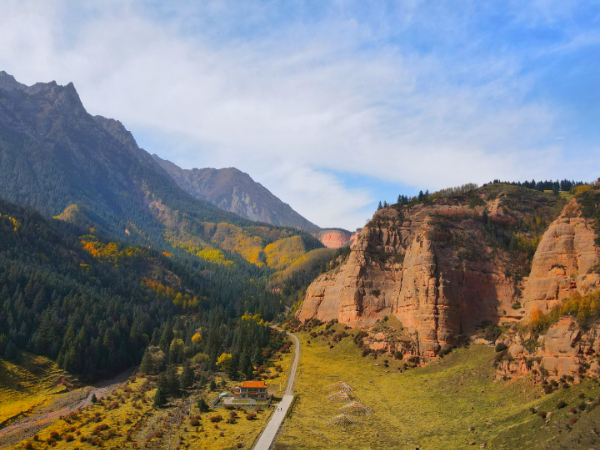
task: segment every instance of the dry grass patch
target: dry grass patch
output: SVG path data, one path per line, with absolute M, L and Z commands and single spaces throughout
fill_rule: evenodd
M 371 357 L 362 357 L 351 336 L 346 337 L 332 348 L 306 333 L 299 333 L 302 345 L 302 353 L 297 384 L 298 398 L 277 442 L 275 449 L 310 449 L 333 448 L 356 449 L 415 449 L 464 449 L 472 442 L 478 447 L 483 444 L 498 443 L 498 448 L 518 448 L 504 446 L 509 430 L 523 425 L 532 436 L 544 424 L 538 416 L 531 414 L 530 408 L 545 408 L 549 412 L 559 399 L 555 394 L 547 396 L 528 379 L 505 382 L 494 381 L 493 363 L 494 351 L 485 345 L 456 350 L 444 358 L 425 367 L 408 370 L 403 373 L 391 366 L 387 368 Z M 328 427 L 326 420 L 339 414 L 340 403 L 327 402 L 327 386 L 341 379 L 353 386 L 361 401 L 376 411 L 359 426 L 348 428 Z

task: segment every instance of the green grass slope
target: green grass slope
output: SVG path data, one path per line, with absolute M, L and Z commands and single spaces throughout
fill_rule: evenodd
M 450 449 L 479 448 L 517 449 L 526 448 L 587 448 L 600 442 L 593 430 L 600 426 L 600 410 L 595 407 L 600 391 L 596 382 L 590 380 L 547 396 L 529 378 L 509 382 L 495 381 L 493 365 L 494 350 L 486 346 L 474 345 L 469 348 L 456 350 L 444 358 L 425 367 L 400 371 L 405 363 L 388 357 L 362 357 L 353 340 L 354 330 L 345 330 L 349 335 L 330 348 L 328 339 L 300 333 L 302 348 L 298 380 L 296 386 L 298 398 L 277 442 L 275 449 L 309 449 L 332 448 L 355 449 Z M 364 419 L 361 425 L 351 428 L 339 428 L 328 425 L 327 420 L 339 414 L 342 403 L 329 402 L 327 386 L 341 379 L 355 388 L 354 395 L 376 412 Z M 530 410 L 552 412 L 548 420 Z M 561 400 L 568 404 L 565 408 L 557 408 Z M 344 327 L 335 325 L 340 333 Z M 312 331 L 318 332 L 323 326 Z

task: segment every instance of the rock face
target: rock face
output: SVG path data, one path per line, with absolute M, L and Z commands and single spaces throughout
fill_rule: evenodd
M 509 337 L 504 341 L 508 348 L 507 353 L 509 357 L 503 358 L 498 367 L 499 376 L 517 376 L 526 374 L 532 371 L 544 372 L 548 380 L 557 380 L 563 377 L 571 377 L 578 381 L 582 376 L 591 375 L 596 376 L 600 375 L 600 368 L 597 359 L 600 354 L 600 325 L 596 325 L 585 331 L 581 331 L 572 318 L 567 316 L 562 318 L 549 329 L 547 333 L 532 341 L 529 335 L 522 336 L 518 334 Z
M 325 247 L 330 248 L 339 248 L 349 243 L 352 243 L 353 237 L 356 236 L 346 230 L 332 229 L 325 229 L 318 233 L 317 236 Z
M 304 321 L 314 318 L 324 321 L 335 319 L 350 326 L 370 326 L 386 315 L 394 315 L 414 335 L 421 355 L 436 356 L 441 348 L 452 346 L 456 336 L 472 332 L 477 325 L 486 320 L 498 322 L 519 319 L 521 314 L 511 308 L 519 293 L 514 279 L 507 275 L 506 255 L 501 251 L 492 251 L 488 244 L 481 215 L 485 207 L 470 208 L 463 200 L 441 199 L 428 206 L 418 204 L 409 209 L 389 207 L 377 212 L 370 223 L 361 230 L 346 263 L 318 277 L 309 288 L 303 305 L 296 315 L 299 320 Z
M 584 294 L 598 288 L 600 284 L 600 276 L 592 269 L 598 264 L 600 249 L 595 245 L 594 240 L 596 236 L 593 227 L 593 220 L 582 217 L 581 208 L 576 199 L 572 199 L 570 203 L 565 207 L 560 217 L 553 222 L 545 233 L 538 247 L 533 260 L 531 274 L 525 282 L 524 297 L 524 303 L 527 320 L 535 308 L 546 312 L 566 298 L 570 297 L 576 292 Z
M 259 183 L 255 182 L 249 175 L 235 168 L 216 169 L 212 168 L 194 169 L 189 170 L 181 168 L 169 161 L 161 159 L 158 155 L 153 155 L 154 159 L 162 168 L 166 170 L 179 186 L 193 196 L 197 198 L 209 201 L 220 208 L 237 214 L 251 220 L 282 226 L 287 226 L 304 230 L 313 233 L 318 233 L 320 228 L 303 217 Z

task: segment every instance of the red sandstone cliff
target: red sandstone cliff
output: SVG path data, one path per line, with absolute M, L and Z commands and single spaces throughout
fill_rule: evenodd
M 520 188 L 502 191 L 495 186 L 481 189 L 469 197 L 438 199 L 429 205 L 419 204 L 408 207 L 389 207 L 377 212 L 370 223 L 361 231 L 346 262 L 337 268 L 318 277 L 309 288 L 303 305 L 296 315 L 302 322 L 314 318 L 324 321 L 335 319 L 350 326 L 371 326 L 386 315 L 394 315 L 412 333 L 423 356 L 436 356 L 441 348 L 451 346 L 458 335 L 472 333 L 477 325 L 487 320 L 497 322 L 519 320 L 524 312 L 512 308 L 520 298 L 521 281 L 515 274 L 515 263 L 507 250 L 495 245 L 490 230 L 523 222 L 535 214 L 550 216 L 558 201 L 544 194 L 528 192 L 522 199 Z M 484 209 L 493 212 L 487 220 L 483 215 Z M 523 239 L 533 237 L 524 232 Z
M 576 198 L 572 199 L 564 209 L 559 218 L 553 222 L 545 233 L 537 249 L 534 257 L 530 276 L 525 280 L 524 303 L 527 320 L 536 307 L 545 313 L 562 300 L 570 297 L 576 292 L 586 294 L 600 286 L 600 276 L 593 270 L 599 261 L 600 250 L 594 242 L 596 236 L 593 228 L 594 219 L 582 217 L 582 209 Z
M 324 230 L 318 233 L 317 235 L 320 240 L 325 247 L 330 248 L 340 248 L 352 241 L 355 235 L 349 232 L 342 230 L 332 229 Z
M 503 338 L 503 342 L 509 348 L 498 355 L 498 375 L 504 377 L 511 377 L 524 375 L 533 372 L 548 380 L 558 380 L 567 377 L 572 378 L 576 381 L 585 376 L 600 376 L 600 366 L 597 361 L 600 354 L 600 325 L 596 324 L 588 330 L 582 330 L 571 317 L 567 316 L 562 318 L 543 335 L 537 337 L 530 334 L 511 333 Z

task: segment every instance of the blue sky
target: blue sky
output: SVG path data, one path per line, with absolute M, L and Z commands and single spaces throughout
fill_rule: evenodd
M 399 193 L 412 194 L 472 182 L 483 183 L 495 178 L 514 180 L 556 178 L 591 180 L 599 177 L 600 129 L 600 2 L 551 1 L 316 1 L 92 1 L 88 2 L 5 0 L 0 21 L 0 67 L 25 83 L 55 80 L 63 85 L 72 80 L 89 112 L 120 119 L 143 147 L 184 167 L 239 167 L 317 225 L 360 228 L 381 200 L 393 201 Z

